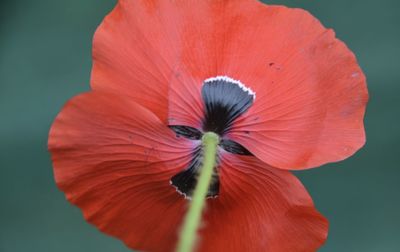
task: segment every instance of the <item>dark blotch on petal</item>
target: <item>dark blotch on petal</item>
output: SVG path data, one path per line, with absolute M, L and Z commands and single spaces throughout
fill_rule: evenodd
M 175 175 L 171 179 L 171 183 L 177 190 L 179 192 L 183 194 L 187 197 L 191 198 L 198 181 L 199 173 L 202 168 L 203 163 L 203 159 L 202 152 L 201 148 L 198 148 L 195 152 L 193 158 L 190 163 L 187 169 Z M 207 197 L 216 197 L 219 192 L 219 178 L 216 170 L 215 169 L 209 189 L 207 193 Z
M 187 126 L 183 126 L 173 125 L 174 126 L 169 126 L 177 135 L 178 136 L 182 136 L 189 139 L 194 140 L 200 140 L 202 136 L 202 132 L 198 130 L 195 128 Z
M 215 77 L 217 78 L 212 78 L 205 81 L 202 88 L 202 95 L 205 108 L 205 117 L 203 120 L 203 129 L 205 132 L 210 131 L 214 132 L 222 136 L 223 134 L 227 132 L 235 119 L 248 110 L 248 109 L 253 103 L 254 97 L 254 93 L 247 89 L 237 81 L 226 77 Z
M 244 147 L 238 143 L 228 139 L 222 139 L 219 145 L 225 150 L 228 152 L 235 154 L 242 155 L 252 155 L 252 153 L 250 152 Z

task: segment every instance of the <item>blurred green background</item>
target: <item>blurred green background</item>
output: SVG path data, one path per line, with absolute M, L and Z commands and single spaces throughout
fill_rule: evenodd
M 1 0 L 0 6 L 0 252 L 40 251 L 69 252 L 105 251 L 122 252 L 128 250 L 121 242 L 102 234 L 84 221 L 79 210 L 69 204 L 54 183 L 49 155 L 46 148 L 47 134 L 52 121 L 64 103 L 72 96 L 88 89 L 91 64 L 91 40 L 96 27 L 115 4 L 115 0 L 71 0 L 67 1 L 51 0 L 24 1 L 20 0 Z M 360 64 L 366 73 L 371 97 L 366 118 L 367 145 L 349 160 L 298 174 L 314 199 L 318 209 L 331 221 L 328 243 L 319 251 L 326 252 L 348 251 L 353 252 L 400 252 L 400 110 L 400 0 L 371 1 L 323 0 L 314 1 L 300 0 L 295 1 L 267 1 L 272 3 L 307 9 L 322 21 L 325 26 L 334 28 L 339 38 L 346 42 L 358 57 Z

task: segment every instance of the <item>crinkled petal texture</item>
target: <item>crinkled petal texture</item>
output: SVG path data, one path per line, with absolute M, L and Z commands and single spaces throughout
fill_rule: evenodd
M 131 248 L 146 251 L 173 251 L 182 219 L 186 211 L 188 201 L 168 183 L 171 177 L 186 167 L 190 161 L 193 149 L 198 142 L 177 137 L 155 114 L 133 101 L 131 97 L 94 91 L 76 97 L 67 103 L 56 119 L 50 131 L 49 146 L 52 156 L 56 181 L 58 185 L 65 193 L 69 201 L 81 208 L 86 219 L 95 225 L 102 231 L 121 239 Z M 209 199 L 198 244 L 198 251 L 216 252 L 233 251 L 271 251 L 275 252 L 298 251 L 315 251 L 326 239 L 328 226 L 326 220 L 316 210 L 307 192 L 298 180 L 290 172 L 269 167 L 254 157 L 234 155 L 221 150 L 219 171 L 221 186 L 220 195 L 215 199 Z
M 318 166 L 325 163 L 341 160 L 351 155 L 365 143 L 363 117 L 368 97 L 364 75 L 351 51 L 342 42 L 335 38 L 334 32 L 325 28 L 306 11 L 278 6 L 268 6 L 254 0 L 202 1 L 139 0 L 133 1 L 120 0 L 117 6 L 98 29 L 94 41 L 94 63 L 91 86 L 95 89 L 115 91 L 128 94 L 170 124 L 201 127 L 203 112 L 203 104 L 200 93 L 202 83 L 207 77 L 226 76 L 239 80 L 256 92 L 256 100 L 252 107 L 234 123 L 229 137 L 243 145 L 259 158 L 270 165 L 285 169 L 304 169 Z M 166 95 L 169 91 L 169 102 Z
M 198 93 L 204 79 L 215 76 L 227 76 L 239 80 L 256 93 L 256 99 L 249 111 L 235 122 L 229 134 L 231 139 L 240 143 L 260 159 L 273 166 L 285 169 L 302 169 L 316 167 L 325 163 L 341 160 L 351 155 L 363 145 L 365 141 L 363 118 L 368 95 L 364 76 L 353 54 L 342 42 L 335 38 L 334 31 L 326 29 L 306 11 L 278 6 L 269 6 L 250 1 L 218 1 L 208 2 L 207 8 L 203 7 L 194 8 L 197 12 L 184 19 L 188 22 L 198 24 L 190 29 L 187 24 L 186 33 L 182 33 L 183 47 L 182 52 L 181 79 L 171 82 L 170 122 L 174 124 L 187 124 L 198 127 L 202 123 L 198 114 L 203 111 L 201 98 Z
M 136 101 L 156 114 L 161 120 L 166 121 L 168 112 L 168 83 L 176 60 L 177 50 L 176 46 L 172 46 L 177 39 L 170 31 L 166 30 L 160 16 L 166 18 L 170 15 L 168 10 L 172 5 L 162 2 L 149 1 L 145 0 L 135 1 L 127 1 L 120 1 L 113 11 L 106 17 L 95 33 L 93 44 L 93 65 L 91 79 L 91 87 L 96 90 L 109 91 L 130 96 Z M 159 12 L 162 5 L 163 12 Z
M 294 175 L 289 172 L 267 166 L 256 158 L 251 156 L 241 156 L 222 151 L 220 174 L 221 184 L 220 194 L 217 200 L 209 200 L 205 218 L 205 227 L 202 232 L 204 243 L 200 244 L 201 251 L 226 251 L 285 252 L 290 251 L 297 252 L 302 251 L 307 252 L 316 251 L 326 240 L 328 228 L 328 222 L 314 207 L 312 200 L 303 186 Z
M 170 178 L 185 167 L 190 160 L 193 144 L 187 140 L 176 138 L 175 134 L 162 123 L 153 113 L 124 96 L 102 93 L 94 91 L 76 97 L 69 101 L 56 119 L 51 129 L 49 139 L 49 149 L 52 155 L 56 182 L 60 188 L 65 192 L 68 200 L 82 209 L 86 219 L 97 226 L 101 230 L 107 233 L 118 237 L 132 247 L 156 252 L 159 239 L 163 247 L 172 247 L 176 234 L 171 228 L 179 226 L 181 217 L 185 212 L 185 200 L 169 183 Z

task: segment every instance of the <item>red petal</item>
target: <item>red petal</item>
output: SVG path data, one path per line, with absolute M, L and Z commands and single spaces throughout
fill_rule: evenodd
M 94 39 L 94 64 L 92 76 L 92 88 L 103 90 L 110 90 L 129 95 L 166 121 L 169 106 L 169 124 L 200 127 L 203 108 L 200 92 L 201 84 L 206 78 L 223 75 L 237 79 L 253 89 L 258 95 L 253 106 L 244 117 L 235 124 L 231 137 L 245 146 L 262 160 L 276 167 L 287 169 L 299 169 L 315 167 L 325 163 L 341 160 L 351 155 L 365 143 L 363 118 L 367 96 L 365 78 L 350 50 L 306 11 L 277 6 L 268 6 L 252 0 L 244 1 L 180 1 L 173 4 L 169 1 L 121 1 L 99 28 Z M 167 99 L 168 83 L 170 87 L 169 105 Z
M 183 138 L 177 139 L 174 133 L 163 124 L 154 114 L 137 104 L 121 96 L 92 92 L 75 97 L 64 108 L 52 126 L 49 138 L 49 147 L 53 159 L 55 178 L 58 185 L 65 193 L 69 201 L 81 208 L 86 219 L 104 232 L 122 239 L 129 246 L 150 251 L 163 251 L 174 246 L 177 235 L 177 229 L 185 212 L 186 201 L 169 183 L 170 178 L 184 168 L 190 160 L 193 144 Z
M 167 96 L 169 79 L 177 56 L 175 43 L 174 34 L 167 30 L 161 20 L 171 15 L 170 6 L 160 3 L 156 6 L 154 2 L 148 1 L 125 1 L 121 0 L 110 14 L 104 20 L 95 33 L 93 44 L 93 66 L 91 80 L 92 89 L 110 91 L 130 96 L 157 115 L 162 121 L 166 121 L 168 106 Z M 156 7 L 162 9 L 162 11 L 157 10 Z
M 81 208 L 86 219 L 104 232 L 122 239 L 131 248 L 149 251 L 173 251 L 181 222 L 186 210 L 187 201 L 168 184 L 171 177 L 186 167 L 191 157 L 190 153 L 195 142 L 176 137 L 156 116 L 146 109 L 124 97 L 94 91 L 74 98 L 66 105 L 53 124 L 49 138 L 49 146 L 52 156 L 56 181 L 71 202 Z M 244 157 L 223 152 L 220 169 L 221 183 L 220 196 L 216 199 L 210 199 L 204 221 L 204 228 L 201 232 L 200 251 L 275 251 L 313 251 L 323 243 L 326 237 L 327 229 L 327 222 L 314 208 L 312 201 L 299 181 L 289 172 L 267 167 L 253 157 Z
M 237 121 L 232 131 L 231 137 L 242 144 L 262 160 L 274 166 L 287 169 L 312 168 L 328 162 L 338 161 L 346 158 L 363 146 L 365 139 L 363 120 L 368 95 L 364 76 L 352 52 L 340 41 L 336 39 L 333 31 L 325 29 L 318 21 L 305 11 L 279 8 L 266 8 L 259 13 L 264 13 L 264 23 L 260 16 L 254 15 L 264 27 L 258 34 L 257 41 L 252 41 L 247 45 L 252 49 L 252 53 L 234 46 L 231 52 L 241 59 L 242 64 L 233 66 L 229 70 L 245 83 L 249 83 L 257 95 L 257 99 L 246 115 Z M 266 22 L 272 14 L 274 22 Z M 246 34 L 246 28 L 237 28 L 243 31 L 242 35 Z M 243 64 L 251 60 L 251 65 Z
M 239 80 L 256 92 L 257 97 L 254 104 L 245 115 L 238 119 L 233 128 L 230 137 L 243 145 L 263 161 L 276 167 L 287 169 L 301 169 L 315 167 L 325 163 L 341 160 L 351 155 L 363 145 L 365 141 L 363 118 L 368 95 L 364 76 L 353 54 L 342 42 L 335 38 L 334 32 L 323 27 L 320 22 L 304 10 L 264 5 L 255 1 L 197 1 L 188 6 L 179 3 L 182 31 L 181 64 L 176 68 L 177 73 L 171 81 L 169 112 L 171 124 L 200 127 L 203 108 L 200 92 L 202 82 L 209 77 L 224 75 Z M 166 30 L 171 29 L 166 22 Z
M 241 156 L 223 152 L 220 173 L 221 190 L 217 200 L 209 200 L 200 243 L 201 251 L 243 251 L 304 252 L 316 251 L 326 240 L 328 229 L 328 222 L 315 208 L 311 199 L 306 190 L 294 175 L 289 172 L 269 167 L 254 157 L 246 156 Z

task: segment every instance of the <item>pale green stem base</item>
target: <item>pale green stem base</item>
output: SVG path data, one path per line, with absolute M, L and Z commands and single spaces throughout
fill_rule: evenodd
M 218 135 L 212 132 L 207 132 L 202 136 L 203 154 L 204 152 L 203 166 L 200 172 L 198 182 L 194 191 L 192 199 L 187 213 L 184 219 L 184 222 L 181 231 L 176 251 L 179 252 L 193 252 L 197 236 L 197 232 L 200 224 L 203 210 L 205 205 L 206 197 L 212 177 L 214 168 L 216 163 L 216 158 L 217 148 L 219 141 Z

